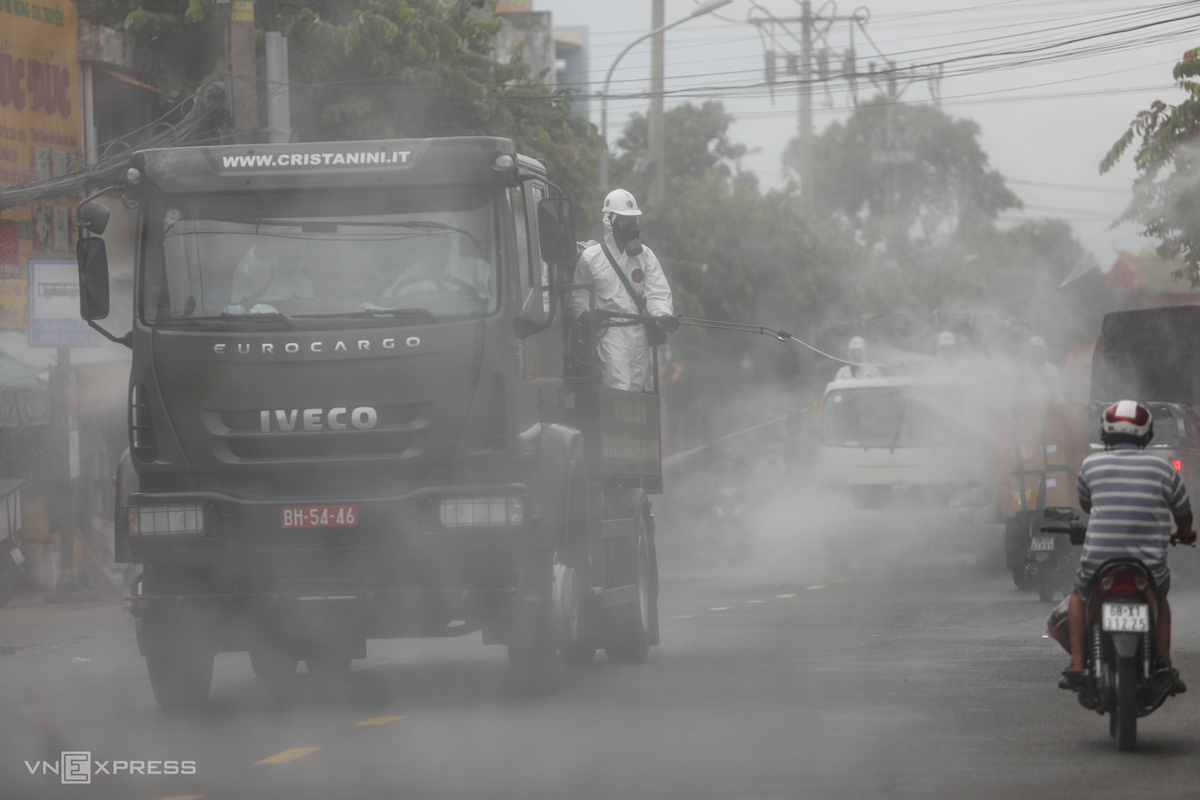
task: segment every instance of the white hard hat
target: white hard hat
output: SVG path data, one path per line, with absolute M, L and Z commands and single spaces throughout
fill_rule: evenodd
M 855 336 L 848 342 L 848 349 L 865 349 L 866 345 L 865 339 L 860 336 Z
M 608 194 L 604 200 L 603 211 L 625 216 L 638 216 L 642 214 L 637 205 L 637 201 L 631 193 L 622 189 L 615 189 Z
M 937 338 L 937 346 L 940 347 L 956 346 L 956 338 L 952 332 L 948 331 L 942 331 Z

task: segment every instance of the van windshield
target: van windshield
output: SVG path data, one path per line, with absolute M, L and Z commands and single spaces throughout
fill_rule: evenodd
M 829 392 L 822 402 L 817 436 L 821 444 L 838 447 L 877 448 L 943 446 L 961 443 L 965 437 L 974 435 L 974 427 L 964 415 L 961 392 L 946 386 L 923 386 L 919 387 L 878 387 L 845 389 Z
M 324 192 L 253 195 L 165 197 L 149 202 L 144 230 L 142 318 L 151 325 L 188 325 L 205 321 L 294 320 L 327 318 L 436 320 L 479 316 L 494 312 L 498 305 L 498 248 L 491 192 L 485 188 L 434 190 Z

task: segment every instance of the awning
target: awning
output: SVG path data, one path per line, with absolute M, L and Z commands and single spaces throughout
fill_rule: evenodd
M 0 540 L 3 540 L 16 533 L 21 527 L 21 513 L 19 487 L 23 484 L 23 480 L 0 480 Z

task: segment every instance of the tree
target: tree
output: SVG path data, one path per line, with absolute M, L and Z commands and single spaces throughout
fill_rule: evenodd
M 468 135 L 489 135 L 513 138 L 521 152 L 545 160 L 554 180 L 580 204 L 583 215 L 597 208 L 595 191 L 601 142 L 595 127 L 569 113 L 570 96 L 531 79 L 518 51 L 504 63 L 491 58 L 494 37 L 505 21 L 490 14 L 490 0 L 282 0 L 278 23 L 289 40 L 289 64 L 296 134 L 303 140 L 316 141 Z M 145 54 L 144 75 L 173 99 L 187 95 L 209 79 L 217 78 L 223 58 L 223 30 L 212 0 L 97 0 L 80 8 L 93 22 L 123 27 L 135 35 Z M 264 25 L 265 4 L 259 3 L 259 25 Z
M 822 216 L 854 231 L 868 247 L 886 243 L 889 254 L 902 261 L 910 261 L 915 245 L 927 246 L 943 238 L 967 239 L 988 228 L 1002 210 L 1021 207 L 1019 199 L 1005 187 L 1001 174 L 988 168 L 988 160 L 979 143 L 979 126 L 970 119 L 954 119 L 933 106 L 895 104 L 878 97 L 858 107 L 846 123 L 833 122 L 814 142 L 814 206 Z M 783 157 L 785 170 L 799 176 L 799 141 L 793 139 Z
M 1188 50 L 1174 68 L 1173 77 L 1188 97 L 1174 105 L 1157 100 L 1135 116 L 1128 129 L 1114 144 L 1100 164 L 1100 174 L 1107 173 L 1136 139 L 1138 143 L 1133 159 L 1138 175 L 1133 186 L 1133 198 L 1118 220 L 1135 222 L 1143 226 L 1142 235 L 1161 241 L 1155 251 L 1165 260 L 1182 258 L 1183 268 L 1175 273 L 1177 279 L 1187 275 L 1193 289 L 1200 284 L 1200 84 L 1193 80 L 1200 72 L 1200 48 Z

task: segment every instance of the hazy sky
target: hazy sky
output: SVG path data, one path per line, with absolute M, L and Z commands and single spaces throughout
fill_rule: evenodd
M 924 75 L 942 62 L 941 106 L 949 115 L 977 120 L 984 150 L 1026 206 L 1013 219 L 1054 217 L 1069 220 L 1080 239 L 1106 270 L 1117 248 L 1140 250 L 1148 245 L 1129 224 L 1109 231 L 1109 225 L 1127 203 L 1134 172 L 1128 155 L 1111 173 L 1100 177 L 1097 164 L 1135 115 L 1155 98 L 1174 103 L 1184 96 L 1172 83 L 1171 68 L 1187 48 L 1200 46 L 1200 3 L 1138 0 L 879 0 L 860 6 L 813 2 L 813 11 L 826 17 L 867 12 L 868 22 L 853 32 L 860 72 L 887 57 Z M 764 39 L 746 17 L 797 18 L 801 7 L 795 0 L 766 0 L 756 7 L 746 0 L 735 0 L 711 16 L 691 20 L 667 33 L 666 70 L 667 105 L 716 97 L 737 117 L 732 138 L 759 150 L 743 162 L 767 187 L 780 183 L 780 153 L 797 131 L 797 98 L 783 71 L 782 53 L 798 50 L 798 23 L 775 27 L 774 49 L 781 54 L 774 103 L 764 87 Z M 651 26 L 649 0 L 535 0 L 536 9 L 553 11 L 555 25 L 589 25 L 592 91 L 597 91 L 617 52 Z M 649 41 L 626 54 L 614 74 L 611 94 L 644 92 L 648 89 Z M 836 79 L 814 97 L 816 131 L 847 115 L 851 102 L 847 81 Z M 646 110 L 647 99 L 612 99 L 609 105 L 609 139 L 613 140 L 631 112 Z M 850 23 L 836 21 L 819 44 L 840 55 L 850 44 Z M 930 102 L 929 86 L 919 80 L 904 90 L 904 101 Z M 687 16 L 693 0 L 666 0 L 667 22 Z M 868 82 L 859 81 L 858 97 L 866 100 L 876 91 Z M 599 122 L 598 101 L 593 100 L 591 120 Z

